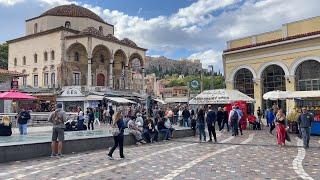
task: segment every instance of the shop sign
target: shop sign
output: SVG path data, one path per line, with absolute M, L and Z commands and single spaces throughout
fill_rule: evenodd
M 66 97 L 75 96 L 84 96 L 79 89 L 78 89 L 71 88 L 69 89 L 64 90 L 64 92 L 60 95 L 63 96 L 68 96 Z
M 11 85 L 11 89 L 16 90 L 18 90 L 19 86 L 18 88 L 18 81 L 16 80 L 12 80 Z

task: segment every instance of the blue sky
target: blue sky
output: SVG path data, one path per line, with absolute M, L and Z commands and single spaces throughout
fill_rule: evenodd
M 107 22 L 115 25 L 115 35 L 120 38 L 126 37 L 132 39 L 140 46 L 149 49 L 147 54 L 153 56 L 166 56 L 173 59 L 188 58 L 197 58 L 201 60 L 205 69 L 209 65 L 214 65 L 215 71 L 222 70 L 221 54 L 226 47 L 226 41 L 237 38 L 273 30 L 280 28 L 282 24 L 302 19 L 320 15 L 320 11 L 319 0 L 207 0 L 0 0 L 0 21 L 2 26 L 0 32 L 0 42 L 23 36 L 25 32 L 25 19 L 31 18 L 39 15 L 46 10 L 55 6 L 65 4 L 75 3 L 90 9 L 103 18 Z

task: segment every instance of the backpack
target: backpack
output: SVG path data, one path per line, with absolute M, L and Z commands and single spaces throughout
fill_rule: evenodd
M 232 111 L 234 112 L 231 118 L 232 122 L 237 122 L 239 118 L 239 115 L 237 111 Z
M 63 123 L 62 117 L 60 117 L 58 113 L 60 112 L 57 111 L 55 112 L 54 113 L 52 117 L 52 122 L 55 126 L 56 125 Z

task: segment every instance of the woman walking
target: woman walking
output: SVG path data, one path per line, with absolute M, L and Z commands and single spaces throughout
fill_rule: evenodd
M 205 143 L 206 141 L 205 126 L 205 113 L 202 107 L 198 112 L 197 115 L 197 124 L 199 131 L 199 139 L 201 143 L 202 141 L 202 136 Z
M 275 123 L 276 121 L 277 137 L 277 142 L 279 146 L 279 147 L 283 147 L 285 145 L 286 135 L 286 117 L 281 108 L 276 115 L 276 119 Z
M 112 156 L 115 149 L 119 146 L 120 158 L 122 159 L 126 158 L 125 157 L 123 153 L 123 149 L 124 135 L 124 128 L 125 130 L 124 122 L 122 117 L 121 112 L 118 112 L 114 115 L 113 120 L 113 127 L 120 129 L 118 134 L 113 136 L 114 138 L 114 144 L 112 148 L 110 150 L 107 156 L 111 160 L 113 160 L 113 158 Z

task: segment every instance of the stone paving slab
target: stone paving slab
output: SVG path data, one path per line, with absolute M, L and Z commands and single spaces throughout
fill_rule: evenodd
M 291 135 L 292 142 L 287 144 L 285 148 L 279 148 L 276 144 L 276 136 L 268 133 L 267 130 L 259 131 L 249 131 L 244 131 L 244 135 L 231 138 L 230 134 L 226 132 L 219 134 L 218 141 L 223 142 L 218 144 L 208 143 L 199 143 L 198 137 L 191 137 L 178 139 L 154 144 L 150 144 L 139 146 L 127 146 L 124 151 L 127 159 L 123 160 L 119 159 L 118 150 L 114 154 L 115 160 L 111 161 L 106 158 L 106 150 L 101 150 L 84 153 L 72 154 L 60 159 L 42 158 L 18 162 L 4 163 L 0 165 L 0 179 L 111 179 L 160 179 L 166 177 L 173 177 L 170 179 L 277 179 L 301 179 L 301 172 L 305 172 L 310 179 L 319 179 L 320 174 L 320 137 L 312 137 L 310 142 L 311 148 L 305 151 L 305 157 L 299 157 L 297 143 L 299 144 L 299 140 L 295 138 L 295 135 Z M 294 169 L 301 161 L 301 168 L 297 170 Z M 254 133 L 252 141 L 247 141 L 251 136 Z M 247 140 L 246 144 L 240 144 Z M 76 176 L 81 174 L 81 178 Z

